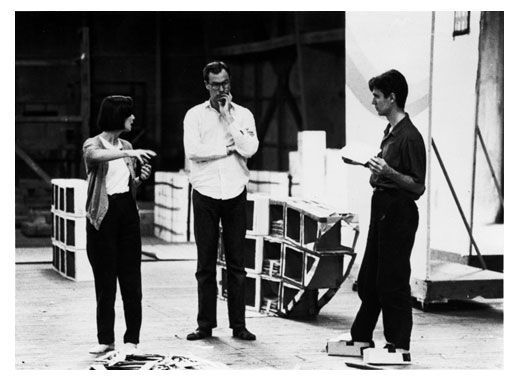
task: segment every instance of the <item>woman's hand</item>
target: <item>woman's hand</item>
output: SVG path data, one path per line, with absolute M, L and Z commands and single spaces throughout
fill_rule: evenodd
M 150 177 L 151 173 L 151 165 L 147 163 L 141 166 L 141 170 L 139 178 L 141 181 L 145 181 L 146 180 Z
M 125 151 L 129 157 L 132 157 L 137 158 L 138 161 L 143 165 L 147 163 L 149 159 L 150 159 L 156 156 L 155 152 L 151 150 L 141 149 L 135 149 L 133 150 L 127 150 Z

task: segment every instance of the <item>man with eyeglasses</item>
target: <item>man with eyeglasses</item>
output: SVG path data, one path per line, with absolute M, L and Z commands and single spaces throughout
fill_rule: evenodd
M 190 161 L 189 179 L 193 189 L 194 232 L 197 249 L 197 264 L 196 277 L 198 284 L 198 301 L 197 330 L 187 335 L 188 340 L 204 339 L 212 336 L 212 329 L 217 326 L 216 317 L 217 297 L 216 264 L 219 234 L 219 222 L 222 226 L 223 240 L 226 254 L 228 310 L 229 324 L 235 338 L 243 340 L 255 340 L 256 336 L 247 330 L 245 324 L 245 284 L 246 276 L 243 252 L 246 230 L 246 185 L 249 179 L 249 173 L 246 162 L 258 149 L 258 141 L 254 118 L 249 110 L 233 102 L 231 92 L 231 74 L 228 65 L 223 62 L 211 62 L 204 67 L 203 72 L 204 84 L 209 93 L 209 100 L 190 109 L 184 118 L 184 147 L 186 156 Z

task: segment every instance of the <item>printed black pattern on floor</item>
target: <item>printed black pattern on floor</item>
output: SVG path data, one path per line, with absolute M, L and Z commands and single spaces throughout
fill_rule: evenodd
M 131 354 L 129 355 L 115 351 L 111 351 L 96 361 L 100 362 L 91 366 L 90 370 L 171 370 L 188 369 L 192 370 L 211 369 L 225 369 L 228 367 L 225 364 L 204 360 L 191 355 L 172 355 L 150 354 Z

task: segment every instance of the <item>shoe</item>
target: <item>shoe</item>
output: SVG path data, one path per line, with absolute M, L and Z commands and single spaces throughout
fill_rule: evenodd
M 243 328 L 235 329 L 233 329 L 233 337 L 242 340 L 251 341 L 256 340 L 256 336 L 245 328 L 244 326 Z
M 207 329 L 197 328 L 198 329 L 193 332 L 189 334 L 188 334 L 186 339 L 191 341 L 194 340 L 198 340 L 207 338 L 212 337 L 212 331 L 211 329 Z
M 140 351 L 138 349 L 138 344 L 128 342 L 126 343 L 125 343 L 122 350 L 121 350 L 123 354 L 128 355 L 135 355 L 140 353 Z
M 410 352 L 407 350 L 396 348 L 395 345 L 388 343 L 382 348 L 368 348 L 363 351 L 363 359 L 364 363 L 378 365 L 408 365 L 412 364 Z
M 114 343 L 110 343 L 112 344 L 99 344 L 96 346 L 90 349 L 89 352 L 91 354 L 102 354 L 107 352 L 112 351 L 115 349 Z
M 374 347 L 374 341 L 365 342 L 350 340 L 350 334 L 342 334 L 335 338 L 331 339 L 327 341 L 326 351 L 329 356 L 340 356 L 359 357 L 363 357 L 363 350 L 369 348 Z

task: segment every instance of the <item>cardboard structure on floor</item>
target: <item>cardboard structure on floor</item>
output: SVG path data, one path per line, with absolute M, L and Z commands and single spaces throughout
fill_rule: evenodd
M 350 273 L 356 255 L 355 250 L 358 232 L 357 217 L 353 214 L 335 212 L 334 209 L 317 202 L 289 197 L 283 199 L 262 194 L 248 194 L 247 205 L 247 232 L 244 247 L 244 257 L 246 274 L 245 289 L 245 303 L 248 310 L 293 318 L 311 318 L 316 316 L 335 294 Z M 217 260 L 217 280 L 219 296 L 225 299 L 228 295 L 228 272 L 226 268 L 226 251 L 221 232 Z M 349 246 L 343 245 L 342 232 L 349 229 L 353 230 Z

